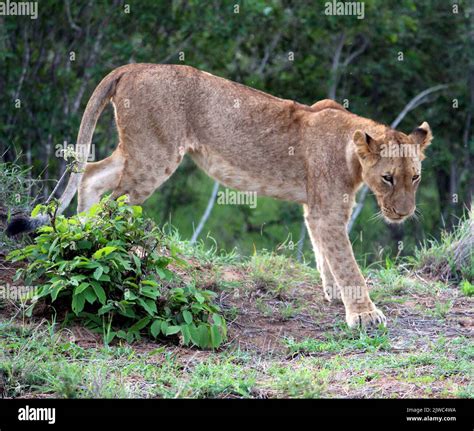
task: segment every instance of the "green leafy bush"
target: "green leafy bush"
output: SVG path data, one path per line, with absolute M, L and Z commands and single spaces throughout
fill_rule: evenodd
M 226 337 L 226 324 L 217 305 L 212 302 L 216 293 L 198 289 L 192 285 L 184 285 L 168 267 L 172 263 L 178 265 L 186 265 L 178 256 L 174 244 L 166 242 L 166 238 L 158 228 L 142 217 L 142 207 L 126 205 L 124 196 L 115 201 L 106 197 L 85 213 L 68 218 L 55 215 L 56 204 L 45 206 L 39 205 L 32 211 L 32 217 L 42 212 L 51 216 L 51 225 L 40 228 L 33 244 L 10 253 L 8 258 L 13 261 L 27 260 L 28 266 L 18 270 L 15 279 L 22 279 L 37 286 L 31 296 L 32 302 L 28 310 L 29 314 L 41 298 L 49 303 L 66 304 L 70 316 L 82 319 L 89 328 L 103 333 L 105 342 L 109 343 L 116 337 L 132 342 L 146 332 L 153 337 L 178 335 L 185 345 L 193 344 L 199 347 L 218 347 Z
M 469 282 L 470 281 L 464 280 L 460 283 L 461 290 L 464 295 L 469 296 L 474 296 L 474 285 Z

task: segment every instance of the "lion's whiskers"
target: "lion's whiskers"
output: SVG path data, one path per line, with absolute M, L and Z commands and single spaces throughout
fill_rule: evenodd
M 369 221 L 377 220 L 381 220 L 383 219 L 383 215 L 381 211 L 382 210 L 380 210 L 376 212 L 373 216 L 369 218 Z

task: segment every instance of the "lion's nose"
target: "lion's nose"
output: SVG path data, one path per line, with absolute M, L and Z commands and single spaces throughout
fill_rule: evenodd
M 394 210 L 397 215 L 401 217 L 404 217 L 409 215 L 413 212 L 415 208 L 413 208 L 409 210 L 402 209 L 404 210 L 396 209 L 398 210 Z

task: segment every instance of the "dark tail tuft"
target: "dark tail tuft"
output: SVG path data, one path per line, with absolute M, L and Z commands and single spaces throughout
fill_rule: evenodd
M 27 233 L 33 231 L 49 222 L 49 217 L 44 215 L 33 218 L 22 215 L 14 217 L 8 225 L 5 231 L 8 237 L 12 237 L 21 233 Z

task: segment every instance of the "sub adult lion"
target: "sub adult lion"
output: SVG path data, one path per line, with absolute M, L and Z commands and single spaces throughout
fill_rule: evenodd
M 77 140 L 79 154 L 88 154 L 97 120 L 108 101 L 114 106 L 119 143 L 112 155 L 101 161 L 93 163 L 80 163 L 81 171 L 72 174 L 60 201 L 60 213 L 67 207 L 78 189 L 78 212 L 82 212 L 98 201 L 103 193 L 111 191 L 115 197 L 127 194 L 131 204 L 140 204 L 171 176 L 187 153 L 210 177 L 229 187 L 302 204 L 327 300 L 340 297 L 345 307 L 347 324 L 351 326 L 385 323 L 385 316 L 371 301 L 365 281 L 355 260 L 347 232 L 347 225 L 358 189 L 364 182 L 373 192 L 387 222 L 399 223 L 414 213 L 416 191 L 421 179 L 421 162 L 433 136 L 426 121 L 408 135 L 349 112 L 334 101 L 324 100 L 310 106 L 279 98 L 187 66 L 175 65 L 131 64 L 116 69 L 103 79 L 92 94 L 83 116 Z M 17 218 L 7 227 L 10 235 L 33 229 L 49 221 L 43 216 L 39 218 Z

